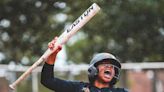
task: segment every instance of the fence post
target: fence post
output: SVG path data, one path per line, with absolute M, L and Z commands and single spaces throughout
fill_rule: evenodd
M 32 72 L 32 92 L 38 92 L 38 72 Z

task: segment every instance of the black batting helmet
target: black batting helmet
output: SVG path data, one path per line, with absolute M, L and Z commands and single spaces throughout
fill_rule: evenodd
M 92 59 L 89 66 L 88 71 L 88 77 L 90 82 L 93 83 L 94 83 L 95 80 L 98 74 L 98 69 L 96 68 L 96 64 L 100 62 L 103 62 L 101 61 L 106 59 L 114 66 L 115 74 L 113 78 L 109 84 L 112 85 L 116 84 L 116 83 L 119 79 L 121 67 L 120 61 L 113 55 L 109 53 L 99 53 L 95 55 Z

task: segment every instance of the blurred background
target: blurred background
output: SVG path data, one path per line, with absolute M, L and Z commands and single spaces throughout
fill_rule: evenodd
M 57 77 L 70 80 L 88 81 L 87 72 L 88 65 L 93 55 L 100 52 L 109 52 L 117 56 L 120 60 L 123 66 L 120 81 L 116 86 L 128 88 L 132 92 L 164 92 L 164 22 L 164 0 L 0 0 L 0 92 L 53 92 L 40 84 L 40 73 L 42 66 L 42 64 L 25 80 L 20 83 L 14 91 L 9 90 L 8 85 L 13 82 L 30 66 L 39 59 L 42 54 L 46 51 L 48 42 L 50 42 L 55 36 L 59 36 L 64 30 L 67 27 L 73 22 L 93 3 L 97 3 L 101 7 L 101 11 L 95 16 L 74 36 L 69 40 L 57 57 L 57 61 L 54 71 Z

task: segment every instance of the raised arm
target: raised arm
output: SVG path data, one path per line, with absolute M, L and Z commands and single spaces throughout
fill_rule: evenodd
M 58 53 L 61 49 L 62 48 L 61 45 L 55 43 L 57 39 L 57 36 L 55 39 L 48 44 L 48 46 L 52 51 L 55 45 L 57 48 L 57 50 L 54 50 L 52 54 L 47 58 L 47 60 L 44 65 L 41 73 L 41 83 L 46 87 L 50 89 L 55 91 L 56 92 L 74 92 L 78 89 L 75 88 L 78 88 L 78 84 L 80 83 L 76 82 L 72 82 L 64 80 L 54 77 L 54 71 L 53 73 L 54 68 L 54 64 L 56 60 L 56 57 Z
M 54 64 L 56 60 L 56 57 L 58 53 L 61 49 L 61 45 L 57 44 L 56 44 L 57 38 L 56 36 L 50 43 L 49 41 L 48 48 L 50 48 L 51 51 L 52 49 L 53 52 L 47 59 L 43 67 L 41 74 L 41 83 L 48 88 L 54 90 L 53 88 L 53 84 L 56 82 L 53 82 L 54 78 L 53 70 Z M 57 48 L 56 50 L 53 51 L 53 49 L 54 47 L 55 49 L 55 45 Z

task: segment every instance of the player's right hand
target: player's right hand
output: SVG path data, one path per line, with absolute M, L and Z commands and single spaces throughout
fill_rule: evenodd
M 59 37 L 55 37 L 52 41 L 48 43 L 48 47 L 52 52 L 52 54 L 48 57 L 46 62 L 49 64 L 54 64 L 56 57 L 58 52 L 61 51 L 62 47 L 60 44 L 56 43 L 56 42 L 58 38 Z
M 55 37 L 52 41 L 48 43 L 48 47 L 52 52 L 57 53 L 62 49 L 62 46 L 60 44 L 56 43 L 56 42 L 58 38 L 59 37 Z M 57 48 L 57 49 L 56 50 L 56 48 Z

